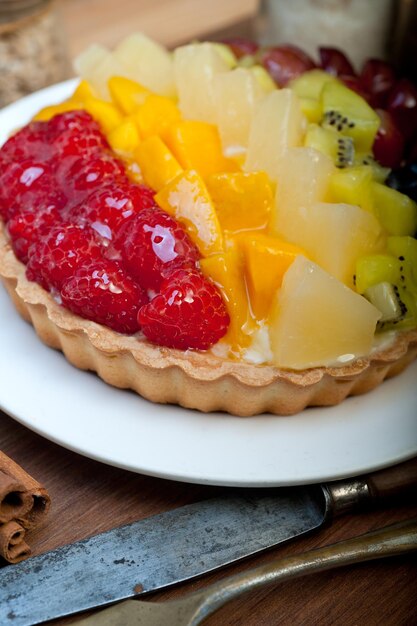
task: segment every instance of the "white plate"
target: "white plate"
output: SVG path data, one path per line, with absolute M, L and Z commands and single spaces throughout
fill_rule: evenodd
M 308 409 L 299 415 L 290 417 L 262 416 L 244 419 L 218 413 L 208 415 L 174 406 L 155 405 L 130 392 L 111 388 L 96 376 L 73 368 L 61 354 L 44 346 L 36 336 L 32 328 L 18 317 L 4 291 L 0 289 L 0 406 L 24 425 L 53 441 L 93 459 L 130 470 L 159 477 L 203 484 L 237 486 L 282 486 L 331 480 L 390 465 L 417 455 L 417 362 L 398 377 L 390 380 L 369 394 L 347 400 L 337 407 Z M 28 97 L 0 112 L 0 144 L 14 127 L 24 124 L 40 107 L 66 98 L 74 83 L 58 85 Z

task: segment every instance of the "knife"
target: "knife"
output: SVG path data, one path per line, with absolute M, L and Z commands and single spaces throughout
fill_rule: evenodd
M 321 527 L 330 521 L 333 516 L 364 509 L 368 506 L 417 490 L 417 457 L 406 463 L 362 477 L 315 486 L 261 490 L 234 489 L 222 496 L 185 506 L 114 529 L 13 565 L 0 569 L 0 625 L 31 626 L 46 621 L 142 594 L 193 578 Z

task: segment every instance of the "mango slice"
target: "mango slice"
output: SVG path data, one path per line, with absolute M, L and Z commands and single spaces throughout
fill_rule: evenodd
M 160 207 L 184 225 L 190 237 L 198 247 L 203 257 L 223 251 L 223 236 L 219 221 L 212 200 L 200 174 L 194 170 L 186 170 L 160 190 L 155 198 Z
M 249 233 L 239 237 L 239 243 L 243 250 L 246 275 L 252 309 L 256 318 L 261 320 L 266 317 L 276 293 L 280 287 L 285 273 L 297 256 L 301 254 L 307 256 L 304 250 L 300 247 L 274 237 L 259 233 Z
M 231 243 L 227 251 L 220 254 L 213 255 L 200 261 L 201 270 L 217 284 L 222 291 L 231 320 L 227 334 L 223 340 L 231 346 L 233 353 L 238 357 L 241 350 L 251 344 L 251 334 L 256 326 L 255 322 L 251 314 L 245 285 L 243 263 L 243 259 L 236 243 Z
M 141 138 L 145 139 L 153 135 L 159 135 L 164 139 L 166 132 L 176 123 L 180 120 L 181 116 L 180 111 L 172 99 L 154 94 L 150 94 L 145 100 L 136 110 L 133 115 L 137 125 Z
M 107 138 L 110 145 L 114 151 L 129 154 L 133 153 L 139 144 L 140 140 L 139 134 L 136 126 L 133 120 L 127 117 L 108 134 Z
M 114 76 L 109 79 L 108 84 L 109 91 L 114 104 L 120 108 L 127 115 L 136 110 L 140 105 L 144 103 L 146 99 L 151 93 L 148 89 L 139 83 L 128 78 L 120 76 Z
M 105 134 L 107 134 L 122 123 L 123 117 L 117 107 L 111 103 L 98 98 L 90 97 L 85 100 L 83 108 L 88 111 L 93 118 L 98 122 Z
M 135 152 L 135 159 L 141 170 L 145 183 L 155 190 L 158 191 L 183 172 L 182 169 L 175 157 L 159 136 L 155 135 L 143 141 L 139 144 Z
M 201 175 L 204 178 L 214 173 L 228 171 L 236 171 L 238 167 L 235 162 L 224 157 L 222 150 L 219 133 L 216 126 L 208 123 L 190 120 L 184 120 L 170 126 L 164 136 L 164 140 L 181 165 L 185 169 L 196 169 Z
M 263 172 L 232 172 L 214 174 L 208 177 L 206 181 L 207 187 L 214 203 L 220 223 L 223 229 L 233 232 L 244 230 L 266 228 L 274 199 L 274 192 L 268 176 Z

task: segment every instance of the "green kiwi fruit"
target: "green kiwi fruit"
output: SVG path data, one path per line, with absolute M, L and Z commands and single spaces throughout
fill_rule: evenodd
M 354 143 L 351 137 L 341 135 L 331 129 L 327 129 L 317 124 L 309 124 L 305 137 L 304 145 L 313 148 L 331 157 L 337 168 L 343 168 L 351 166 L 354 163 L 355 155 Z
M 391 235 L 403 236 L 416 234 L 417 228 L 417 205 L 412 199 L 396 190 L 376 182 L 372 182 L 372 192 L 374 208 L 374 212 L 384 229 Z
M 353 139 L 355 144 L 355 149 L 359 152 L 371 152 L 373 143 L 380 124 L 380 119 L 377 114 L 368 104 L 363 98 L 340 82 L 331 81 L 324 84 L 321 93 L 321 100 L 323 112 L 323 116 L 321 124 L 324 128 L 329 128 L 334 130 Z
M 408 236 L 395 236 L 387 238 L 387 254 L 373 255 L 361 257 L 356 264 L 355 283 L 357 291 L 369 299 L 382 312 L 382 317 L 378 324 L 378 330 L 402 329 L 416 326 L 417 322 L 417 240 Z

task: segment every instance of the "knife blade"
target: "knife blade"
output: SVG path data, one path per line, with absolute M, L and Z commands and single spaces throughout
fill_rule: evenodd
M 363 508 L 373 502 L 417 489 L 417 457 L 409 462 L 364 477 L 316 486 L 269 490 L 233 490 L 222 496 L 185 506 L 99 534 L 0 570 L 0 625 L 5 626 L 32 626 L 46 621 L 142 594 L 193 578 L 319 528 L 328 522 L 332 516 Z

